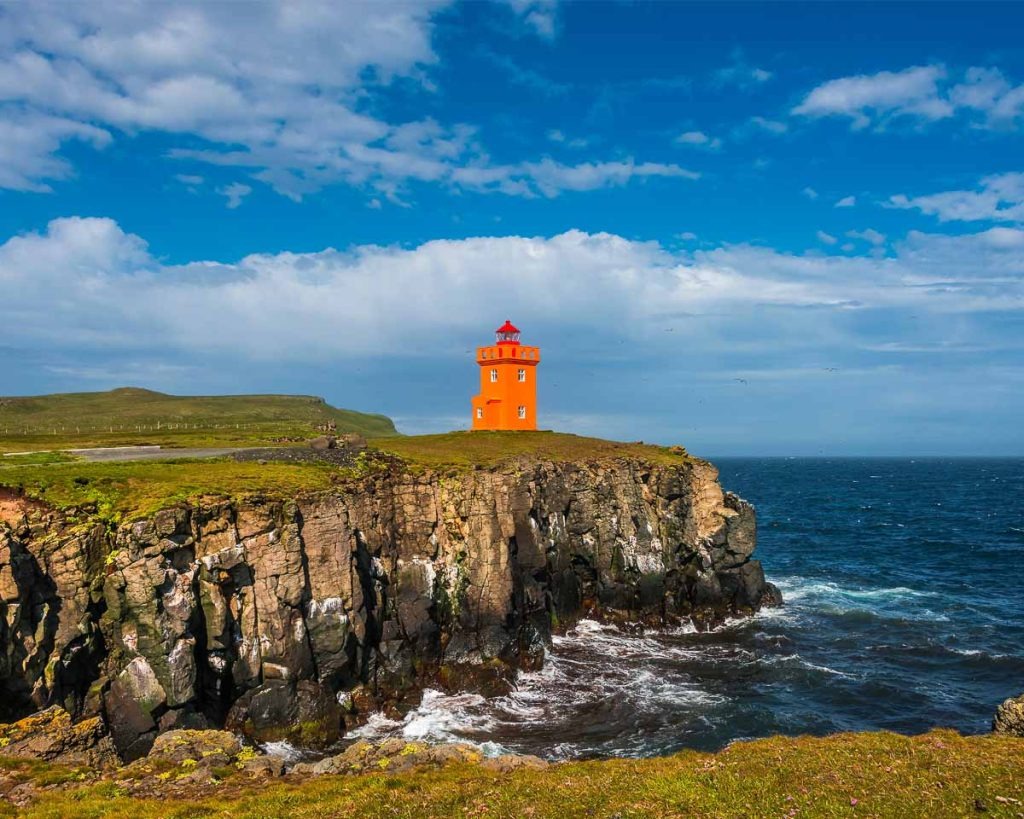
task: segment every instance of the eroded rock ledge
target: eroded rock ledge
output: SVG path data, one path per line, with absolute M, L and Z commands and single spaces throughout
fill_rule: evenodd
M 346 723 L 375 708 L 412 705 L 425 685 L 500 691 L 517 668 L 538 666 L 552 631 L 566 628 L 582 616 L 661 623 L 689 617 L 702 627 L 780 600 L 752 555 L 756 541 L 754 508 L 720 489 L 714 466 L 692 459 L 669 465 L 619 459 L 592 463 L 521 461 L 499 467 L 444 473 L 394 466 L 324 493 L 287 499 L 265 497 L 185 504 L 112 529 L 87 516 L 29 508 L 0 522 L 0 689 L 9 717 L 60 704 L 78 719 L 103 715 L 122 759 L 147 754 L 158 734 L 172 729 L 226 727 L 260 740 L 285 739 L 305 747 L 326 748 L 339 738 Z

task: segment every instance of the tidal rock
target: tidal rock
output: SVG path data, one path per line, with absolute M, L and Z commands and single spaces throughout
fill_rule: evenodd
M 54 706 L 11 724 L 0 725 L 0 755 L 18 757 L 24 757 L 70 765 L 80 765 L 98 768 L 114 765 L 119 761 L 114 746 L 107 734 L 101 718 L 95 717 L 74 723 L 68 712 L 58 706 Z
M 997 709 L 993 722 L 993 732 L 1001 733 L 1024 737 L 1024 694 L 1005 700 Z

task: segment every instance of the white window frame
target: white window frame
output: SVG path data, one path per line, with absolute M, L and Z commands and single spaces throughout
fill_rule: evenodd
M 498 380 L 498 369 L 490 369 L 490 382 L 495 384 Z
M 479 419 L 483 419 L 484 415 L 484 412 L 482 408 L 477 408 L 476 411 L 476 418 Z
M 526 382 L 526 368 L 520 368 L 517 372 L 517 378 L 518 382 Z
M 518 418 L 521 420 L 525 420 L 527 417 L 527 407 L 521 404 L 518 408 Z

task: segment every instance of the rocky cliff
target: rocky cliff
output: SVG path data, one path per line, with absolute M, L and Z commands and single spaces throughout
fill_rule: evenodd
M 134 522 L 114 526 L 99 522 L 85 510 L 55 511 L 11 495 L 0 504 L 0 685 L 9 717 L 58 703 L 79 718 L 104 714 L 123 758 L 144 755 L 158 733 L 172 728 L 226 725 L 255 737 L 325 747 L 338 738 L 345 722 L 376 707 L 404 707 L 425 685 L 496 690 L 507 684 L 515 669 L 540 665 L 549 635 L 584 615 L 658 622 L 689 617 L 702 626 L 779 600 L 755 559 L 755 516 L 751 505 L 721 490 L 712 465 L 685 457 L 670 465 L 633 457 L 606 461 L 566 463 L 533 459 L 462 471 L 415 470 L 397 462 L 308 497 L 213 500 L 180 505 Z

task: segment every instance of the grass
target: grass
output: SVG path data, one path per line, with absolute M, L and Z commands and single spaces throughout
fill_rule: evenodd
M 270 493 L 282 497 L 328 488 L 341 473 L 337 468 L 316 464 L 261 463 L 210 459 L 100 463 L 79 462 L 49 465 L 27 465 L 0 468 L 0 484 L 19 491 L 32 498 L 62 509 L 95 504 L 98 518 L 113 523 L 145 516 L 176 503 L 205 496 L 236 498 L 259 493 Z
M 34 451 L 30 452 L 8 454 L 0 457 L 0 468 L 9 466 L 28 465 L 35 465 L 77 462 L 79 458 L 67 452 L 55 451 Z
M 397 435 L 392 421 L 384 416 L 334 408 L 318 397 L 285 395 L 200 396 L 175 396 L 137 388 L 123 388 L 106 392 L 57 394 L 41 396 L 0 398 L 0 451 L 20 451 L 150 443 L 166 446 L 219 446 L 267 444 L 281 438 L 309 438 L 316 434 L 316 425 L 334 422 L 339 432 L 354 432 L 369 436 Z
M 208 496 L 238 498 L 259 493 L 282 498 L 325 489 L 360 472 L 317 463 L 239 462 L 228 459 L 168 459 L 120 462 L 87 462 L 58 453 L 0 456 L 0 487 L 6 487 L 59 509 L 95 505 L 98 518 L 112 523 L 139 518 L 176 503 Z M 412 469 L 462 470 L 473 466 L 492 467 L 521 456 L 579 462 L 631 457 L 662 464 L 679 464 L 687 461 L 685 451 L 634 443 L 622 443 L 550 432 L 456 432 L 438 435 L 380 438 L 370 440 L 373 448 L 402 457 Z
M 716 754 L 685 752 L 671 757 L 643 760 L 610 760 L 560 764 L 543 769 L 497 773 L 470 763 L 452 765 L 439 771 L 316 778 L 304 782 L 195 786 L 196 799 L 172 798 L 168 793 L 133 799 L 112 782 L 49 793 L 17 815 L 28 817 L 256 817 L 400 817 L 528 817 L 532 819 L 587 817 L 634 819 L 650 817 L 844 817 L 855 816 L 898 817 L 970 816 L 982 812 L 991 817 L 1018 816 L 1024 811 L 1024 741 L 1010 737 L 984 736 L 963 737 L 953 731 L 938 730 L 915 738 L 885 732 L 835 735 L 827 738 L 773 738 L 735 744 Z
M 437 468 L 451 467 L 494 466 L 521 456 L 559 461 L 590 461 L 629 457 L 665 464 L 678 464 L 687 461 L 685 453 L 668 448 L 640 443 L 625 443 L 547 431 L 523 432 L 495 432 L 473 431 L 370 440 L 376 448 L 397 455 L 416 465 Z

